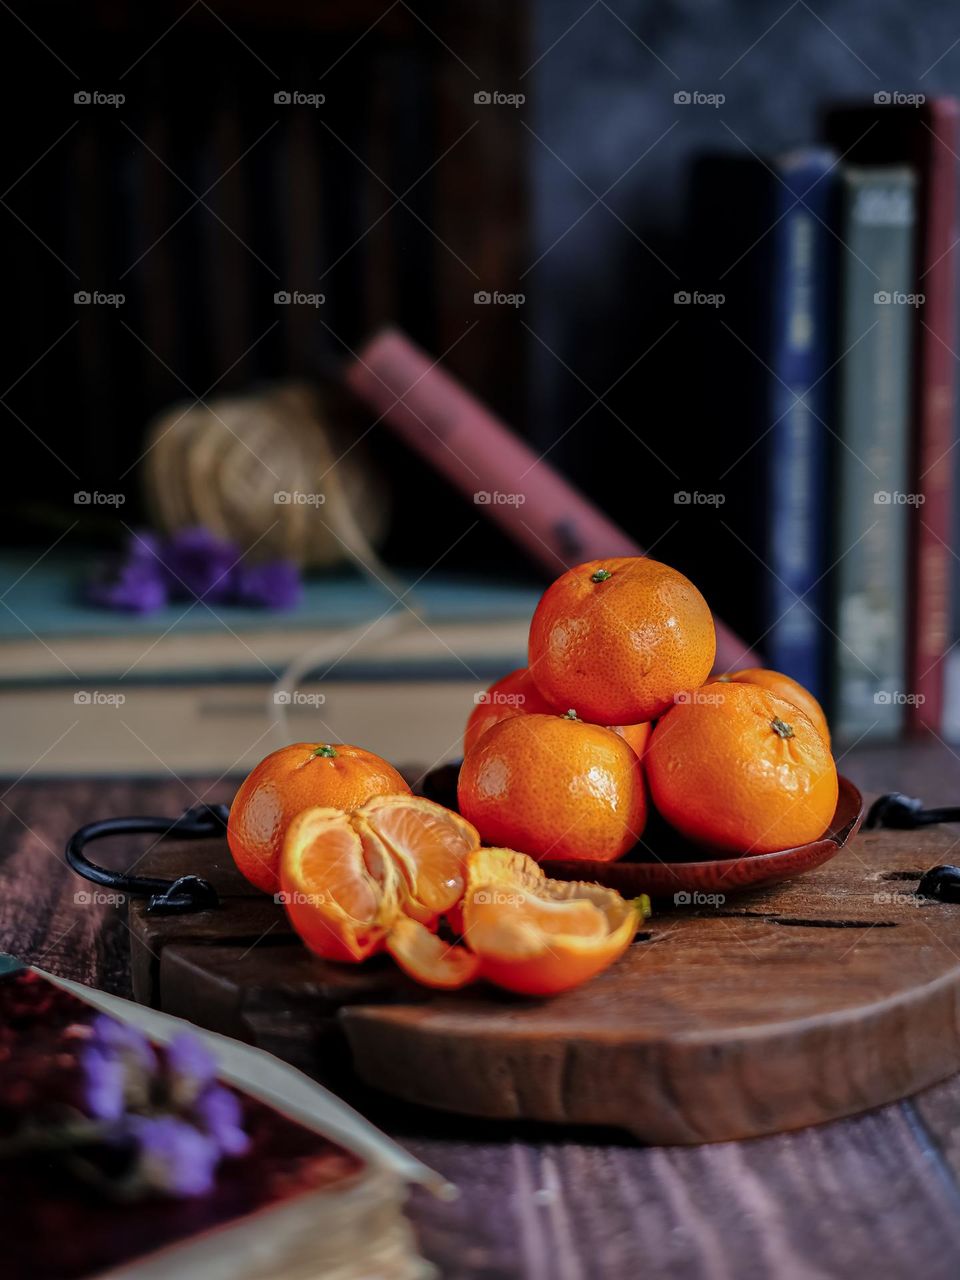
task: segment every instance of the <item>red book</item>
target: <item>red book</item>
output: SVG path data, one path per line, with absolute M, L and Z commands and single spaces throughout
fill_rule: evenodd
M 554 576 L 583 561 L 610 557 L 643 555 L 643 549 L 490 412 L 488 408 L 397 330 L 386 330 L 370 341 L 348 367 L 346 378 L 353 391 L 411 447 L 469 497 Z M 722 672 L 760 664 L 742 641 L 718 621 L 716 668 Z
M 910 557 L 911 603 L 908 640 L 908 692 L 916 697 L 907 706 L 908 729 L 940 731 L 943 712 L 943 660 L 948 644 L 951 570 L 951 509 L 956 400 L 955 343 L 958 146 L 958 101 L 951 97 L 938 97 L 917 105 L 889 103 L 834 109 L 826 119 L 829 138 L 846 159 L 867 163 L 910 163 L 919 179 L 919 233 L 915 291 L 925 299 L 918 305 L 914 349 L 913 426 L 913 491 L 923 499 L 912 510 Z

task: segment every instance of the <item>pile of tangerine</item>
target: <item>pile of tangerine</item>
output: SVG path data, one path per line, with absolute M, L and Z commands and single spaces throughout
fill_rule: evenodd
M 757 668 L 710 679 L 716 645 L 713 618 L 701 593 L 682 573 L 648 558 L 618 558 L 573 567 L 547 589 L 531 620 L 528 667 L 512 672 L 479 697 L 467 724 L 456 812 L 414 795 L 400 774 L 385 760 L 361 748 L 337 744 L 293 744 L 265 758 L 241 785 L 230 812 L 228 843 L 238 867 L 252 883 L 283 901 L 293 926 L 311 949 L 325 958 L 355 963 L 385 949 L 409 975 L 430 986 L 452 989 L 482 978 L 519 993 L 546 995 L 577 985 L 609 966 L 627 948 L 650 907 L 645 896 L 630 902 L 599 884 L 548 879 L 538 864 L 544 860 L 616 860 L 641 841 L 651 802 L 664 820 L 692 842 L 712 852 L 748 856 L 805 844 L 824 835 L 836 808 L 838 783 L 824 711 L 809 692 L 785 675 Z

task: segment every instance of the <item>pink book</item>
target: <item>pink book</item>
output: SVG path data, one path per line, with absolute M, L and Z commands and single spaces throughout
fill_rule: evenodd
M 348 367 L 346 378 L 352 390 L 410 446 L 479 506 L 554 576 L 587 560 L 642 555 L 643 549 L 491 413 L 489 409 L 397 330 L 384 330 L 371 340 Z M 759 660 L 738 637 L 717 620 L 717 671 L 760 665 Z

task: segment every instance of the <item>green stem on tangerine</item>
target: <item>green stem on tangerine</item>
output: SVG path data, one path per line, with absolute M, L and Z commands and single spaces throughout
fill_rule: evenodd
M 609 579 L 612 575 L 610 571 L 601 568 L 595 571 L 591 576 L 591 581 L 595 583 L 600 583 Z
M 794 730 L 792 726 L 776 716 L 771 722 L 771 726 L 776 733 L 782 738 L 786 739 L 794 736 Z
M 562 718 L 575 721 L 579 720 L 576 710 L 571 708 L 564 714 Z
M 327 744 L 319 747 L 311 754 L 315 757 L 330 758 L 337 758 L 337 753 L 333 746 Z

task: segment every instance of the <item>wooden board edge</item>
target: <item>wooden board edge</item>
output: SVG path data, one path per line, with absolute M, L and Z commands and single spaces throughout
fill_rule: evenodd
M 609 1126 L 628 1131 L 639 1140 L 656 1145 L 684 1145 L 741 1140 L 837 1120 L 901 1100 L 960 1071 L 960 966 L 919 989 L 893 996 L 870 1007 L 838 1012 L 825 1019 L 776 1024 L 725 1040 L 702 1036 L 644 1043 L 611 1037 L 603 1042 L 515 1034 L 508 1051 L 488 1062 L 481 1037 L 466 1043 L 454 1030 L 416 1027 L 375 1008 L 344 1009 L 341 1016 L 356 1072 L 367 1084 L 412 1103 L 482 1118 Z M 741 1081 L 738 1091 L 715 1082 L 733 1075 Z

